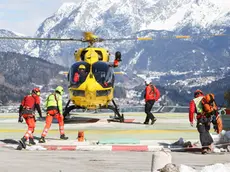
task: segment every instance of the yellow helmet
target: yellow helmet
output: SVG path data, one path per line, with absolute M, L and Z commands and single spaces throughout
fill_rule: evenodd
M 81 64 L 78 69 L 86 69 L 84 65 Z
M 62 86 L 58 86 L 55 90 L 56 92 L 60 93 L 61 96 L 64 92 L 64 90 Z

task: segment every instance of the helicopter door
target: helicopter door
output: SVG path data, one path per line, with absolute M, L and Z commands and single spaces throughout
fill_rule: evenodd
M 92 65 L 92 71 L 96 80 L 101 86 L 105 88 L 110 87 L 112 87 L 114 84 L 114 73 L 113 68 L 108 65 L 107 63 L 103 62 L 97 62 Z
M 81 85 L 86 79 L 89 73 L 90 69 L 90 65 L 88 63 L 84 62 L 78 62 L 76 63 L 75 63 L 71 66 L 69 74 L 69 79 L 68 77 L 71 86 L 72 85 L 73 85 L 77 87 Z

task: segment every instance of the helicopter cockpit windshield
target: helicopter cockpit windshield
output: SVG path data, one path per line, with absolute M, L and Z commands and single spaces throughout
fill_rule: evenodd
M 92 66 L 92 73 L 93 73 L 96 80 L 102 87 L 107 88 L 105 87 L 110 87 L 114 85 L 114 73 L 113 68 L 108 65 L 107 63 L 101 62 L 100 61 L 95 63 Z
M 71 67 L 69 72 L 68 79 L 71 85 L 73 85 L 77 87 L 81 85 L 86 79 L 89 73 L 90 69 L 90 65 L 88 63 L 84 62 L 76 62 L 78 63 L 74 63 Z

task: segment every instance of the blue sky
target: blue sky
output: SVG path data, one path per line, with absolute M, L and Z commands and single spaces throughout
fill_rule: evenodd
M 80 0 L 0 0 L 0 29 L 5 29 L 19 33 L 25 34 L 26 35 L 33 36 L 40 24 L 48 17 L 58 10 L 59 7 L 65 2 L 76 2 Z

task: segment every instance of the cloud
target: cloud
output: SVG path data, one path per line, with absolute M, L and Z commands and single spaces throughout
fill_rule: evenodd
M 0 29 L 5 29 L 24 34 L 25 35 L 33 36 L 40 24 L 47 18 L 56 12 L 61 5 L 65 2 L 79 2 L 79 0 L 41 0 L 37 1 L 33 0 L 0 0 Z

